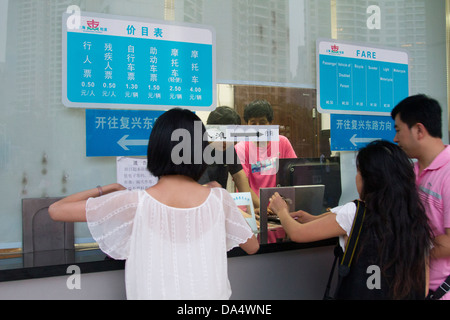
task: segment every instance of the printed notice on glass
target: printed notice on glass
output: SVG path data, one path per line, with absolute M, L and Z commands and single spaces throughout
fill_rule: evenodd
M 117 157 L 116 163 L 117 165 L 117 183 L 122 185 L 129 190 L 145 190 L 153 186 L 158 182 L 158 178 L 154 176 L 148 171 L 147 166 L 147 159 L 142 158 L 122 157 Z
M 409 95 L 409 57 L 407 51 L 396 49 L 394 50 L 340 42 L 331 40 L 317 40 L 317 80 L 318 108 L 321 113 L 376 115 L 389 115 L 392 110 L 398 103 Z
M 217 98 L 215 72 L 215 33 L 212 28 L 198 25 L 156 21 L 92 13 L 82 13 L 79 25 L 72 25 L 66 21 L 71 17 L 67 14 L 63 14 L 63 50 L 62 99 L 65 106 L 77 108 L 112 109 L 167 110 L 177 106 L 196 111 L 212 111 L 215 107 Z

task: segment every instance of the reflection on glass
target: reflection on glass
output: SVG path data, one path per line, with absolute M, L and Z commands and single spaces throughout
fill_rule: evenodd
M 321 38 L 334 38 L 347 41 L 407 49 L 411 58 L 411 93 L 423 92 L 437 97 L 441 102 L 445 102 L 447 95 L 445 72 L 445 2 L 420 0 L 379 0 L 381 19 L 380 29 L 367 29 L 367 21 L 371 16 L 366 9 L 374 3 L 368 0 L 170 0 L 88 0 L 53 1 L 37 0 L 17 0 L 8 2 L 6 35 L 5 63 L 0 62 L 0 181 L 7 181 L 0 195 L 0 219 L 5 222 L 0 225 L 0 248 L 21 248 L 21 197 L 59 196 L 93 186 L 109 183 L 116 172 L 115 158 L 89 159 L 85 157 L 85 111 L 65 108 L 61 101 L 61 63 L 62 59 L 61 32 L 61 17 L 69 5 L 77 5 L 84 11 L 160 20 L 173 19 L 178 22 L 189 22 L 209 25 L 215 27 L 217 46 L 217 76 L 223 96 L 219 97 L 219 104 L 234 107 L 240 114 L 247 103 L 255 99 L 265 99 L 271 102 L 275 112 L 274 124 L 280 124 L 280 133 L 290 140 L 299 158 L 330 157 L 329 142 L 330 123 L 328 115 L 316 112 L 316 39 Z M 354 185 L 354 173 L 343 166 L 343 195 Z M 80 225 L 75 230 L 77 242 L 89 241 L 90 235 L 86 227 Z M 340 157 L 352 165 L 354 156 L 343 153 Z M 43 175 L 42 155 L 49 154 Z M 67 181 L 62 179 L 66 174 L 71 177 Z M 0 36 L 0 43 L 4 43 L 4 36 Z

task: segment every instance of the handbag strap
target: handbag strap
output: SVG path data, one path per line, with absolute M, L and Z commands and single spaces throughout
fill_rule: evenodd
M 324 300 L 331 300 L 332 298 L 330 295 L 331 284 L 332 282 L 333 277 L 336 264 L 337 261 L 342 254 L 342 250 L 339 244 L 337 244 L 334 249 L 334 256 L 335 256 L 330 273 L 327 284 L 323 299 Z
M 363 202 L 358 200 L 353 201 L 357 207 L 357 208 L 351 231 L 349 237 L 347 241 L 346 248 L 340 263 L 339 270 L 339 275 L 343 277 L 347 276 L 349 274 L 351 265 L 355 254 L 357 245 L 359 240 L 362 228 L 366 213 L 366 208 Z
M 355 252 L 357 243 L 358 243 L 362 227 L 366 212 L 365 206 L 363 202 L 356 199 L 354 202 L 357 208 L 355 216 L 349 238 L 348 238 L 345 252 L 343 253 L 340 245 L 338 243 L 334 250 L 334 256 L 335 256 L 323 299 L 326 300 L 331 299 L 329 294 L 336 263 L 338 259 L 342 256 L 341 262 L 339 266 L 339 281 L 337 286 L 336 293 L 339 287 L 343 277 L 347 276 L 350 272 L 350 268 Z
M 428 297 L 426 298 L 429 300 L 438 300 L 440 299 L 449 292 L 450 292 L 450 276 L 447 277 L 447 278 L 439 288 L 435 291 L 434 292 L 430 290 L 430 293 Z

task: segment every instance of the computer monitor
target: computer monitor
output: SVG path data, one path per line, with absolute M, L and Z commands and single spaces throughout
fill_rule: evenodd
M 276 176 L 276 181 L 277 187 L 310 185 L 324 185 L 325 189 L 324 194 L 323 209 L 338 206 L 342 191 L 341 186 L 340 161 L 340 157 L 331 157 L 329 158 L 308 158 L 286 159 L 279 159 L 278 166 L 279 170 Z

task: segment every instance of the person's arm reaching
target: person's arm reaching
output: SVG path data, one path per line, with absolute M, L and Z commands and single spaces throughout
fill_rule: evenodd
M 64 198 L 56 202 L 49 207 L 49 214 L 52 219 L 56 221 L 71 222 L 86 222 L 86 203 L 89 198 L 97 197 L 118 191 L 125 190 L 126 188 L 119 184 L 115 183 L 116 184 L 105 185 L 107 186 L 93 188 L 85 191 L 79 192 Z

